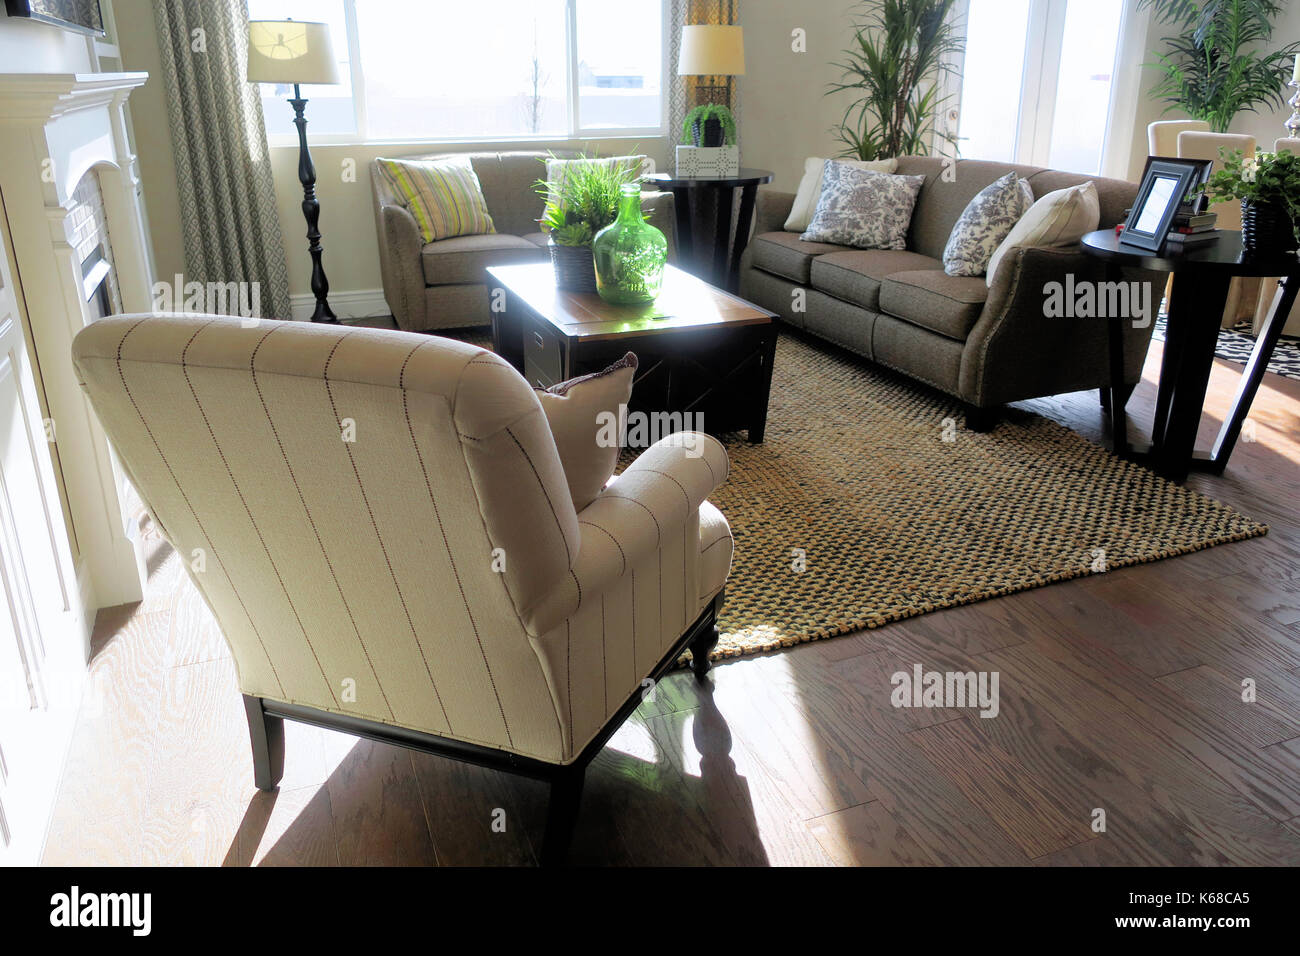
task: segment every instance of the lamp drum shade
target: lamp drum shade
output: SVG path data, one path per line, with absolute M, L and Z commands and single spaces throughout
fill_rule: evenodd
M 268 21 L 249 21 L 248 82 L 296 84 L 329 84 L 341 82 L 328 24 L 308 21 Z
M 682 27 L 682 38 L 678 69 L 678 75 L 745 75 L 743 27 L 734 25 L 687 25 Z

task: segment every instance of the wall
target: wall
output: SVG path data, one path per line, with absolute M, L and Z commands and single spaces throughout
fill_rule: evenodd
M 92 69 L 86 36 L 47 24 L 7 16 L 0 19 L 0 72 L 11 73 L 50 72 L 86 72 Z
M 167 105 L 151 0 L 114 0 L 113 6 L 123 70 L 148 72 L 150 80 L 132 93 L 130 101 L 134 139 L 150 232 L 156 274 L 155 279 L 185 272 L 184 250 L 173 148 L 167 117 Z
M 770 169 L 776 174 L 771 188 L 792 193 L 797 188 L 806 156 L 836 156 L 841 148 L 829 131 L 842 117 L 844 108 L 851 98 L 848 94 L 824 95 L 829 85 L 840 77 L 840 72 L 831 65 L 853 37 L 850 0 L 811 0 L 797 5 L 785 0 L 744 0 L 740 20 L 745 32 L 747 74 L 737 80 L 741 107 L 738 135 L 744 165 Z M 792 52 L 792 31 L 799 27 L 806 32 L 806 53 Z

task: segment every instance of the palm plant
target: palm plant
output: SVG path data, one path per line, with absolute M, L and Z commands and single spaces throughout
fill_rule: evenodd
M 1284 104 L 1283 92 L 1291 62 L 1300 50 L 1299 41 L 1270 53 L 1263 50 L 1272 38 L 1274 21 L 1284 5 L 1274 0 L 1139 0 L 1138 9 L 1152 8 L 1157 23 L 1168 24 L 1181 32 L 1164 40 L 1164 52 L 1156 52 L 1156 62 L 1148 64 L 1161 74 L 1150 93 L 1167 104 L 1165 113 L 1179 108 L 1193 118 L 1206 121 L 1215 132 L 1226 132 L 1238 112 L 1256 111 L 1260 107 L 1281 108 Z
M 863 0 L 854 23 L 854 40 L 841 61 L 832 64 L 843 71 L 843 81 L 831 85 L 828 95 L 847 91 L 855 94 L 842 120 L 832 131 L 844 147 L 842 155 L 868 160 L 927 153 L 935 136 L 952 143 L 953 134 L 937 129 L 936 118 L 950 99 L 943 92 L 943 80 L 956 73 L 952 60 L 963 50 L 964 40 L 951 19 L 957 0 Z

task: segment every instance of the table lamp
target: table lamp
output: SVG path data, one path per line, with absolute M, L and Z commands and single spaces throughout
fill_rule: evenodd
M 743 27 L 735 25 L 685 25 L 682 29 L 678 74 L 708 77 L 745 75 Z M 697 87 L 701 98 L 707 97 L 707 101 L 730 107 L 730 86 L 725 83 L 701 83 Z
M 338 322 L 327 301 L 328 283 L 323 269 L 319 227 L 319 203 L 315 195 L 316 176 L 308 146 L 304 113 L 307 101 L 301 97 L 300 84 L 334 84 L 340 81 L 328 25 L 324 23 L 292 20 L 276 21 L 249 21 L 248 64 L 248 81 L 254 83 L 293 84 L 294 96 L 288 101 L 294 110 L 300 145 L 299 178 L 304 190 L 303 211 L 308 227 L 307 236 L 312 263 L 311 288 L 317 300 L 311 322 Z

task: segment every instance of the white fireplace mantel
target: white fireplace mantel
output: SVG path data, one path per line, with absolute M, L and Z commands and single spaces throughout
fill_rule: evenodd
M 147 235 L 141 210 L 137 162 L 129 144 L 125 107 L 130 92 L 148 79 L 146 72 L 75 74 L 0 74 L 0 188 L 10 225 L 18 274 L 39 368 L 40 383 L 54 424 L 55 447 L 67 499 L 83 595 L 91 608 L 133 602 L 142 597 L 142 571 L 135 546 L 125 533 L 114 460 L 103 432 L 80 391 L 70 357 L 72 338 L 91 319 L 82 284 L 81 267 L 73 242 L 71 213 L 78 207 L 73 190 L 90 170 L 98 172 L 124 311 L 148 312 L 152 302 Z

